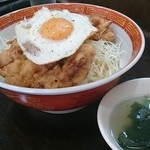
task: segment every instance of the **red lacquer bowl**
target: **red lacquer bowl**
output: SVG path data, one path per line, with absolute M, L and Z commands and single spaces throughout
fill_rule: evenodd
M 111 20 L 114 23 L 110 26 L 115 32 L 122 40 L 122 44 L 124 49 L 132 51 L 130 61 L 119 71 L 111 76 L 93 83 L 77 86 L 67 88 L 53 89 L 41 89 L 27 88 L 19 87 L 7 84 L 3 82 L 0 82 L 0 91 L 5 95 L 12 99 L 12 100 L 25 106 L 44 111 L 50 112 L 54 112 L 58 113 L 74 111 L 79 109 L 95 101 L 100 99 L 104 94 L 117 84 L 121 75 L 122 75 L 134 66 L 140 58 L 144 50 L 145 42 L 143 34 L 139 26 L 132 20 L 126 16 L 116 11 L 104 7 L 87 4 L 71 3 L 57 3 L 55 4 L 50 4 L 44 5 L 50 9 L 67 9 L 72 12 L 89 15 L 98 15 L 105 19 Z M 16 23 L 25 18 L 23 17 L 29 18 L 38 10 L 43 6 L 43 5 L 40 5 L 19 10 L 0 17 L 0 36 L 7 39 L 8 39 L 16 35 L 15 34 L 14 27 Z

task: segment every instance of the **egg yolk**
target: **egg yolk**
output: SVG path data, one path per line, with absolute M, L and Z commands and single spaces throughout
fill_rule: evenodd
M 67 20 L 63 18 L 52 18 L 54 19 L 50 19 L 43 24 L 40 28 L 39 32 L 42 37 L 52 40 L 61 40 L 65 39 L 70 35 L 73 30 L 73 26 L 72 23 Z

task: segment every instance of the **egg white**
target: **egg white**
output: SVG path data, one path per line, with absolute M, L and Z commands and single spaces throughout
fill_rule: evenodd
M 67 10 L 59 11 L 61 10 L 51 10 L 51 12 L 48 8 L 44 7 L 42 9 L 36 12 L 34 16 L 30 19 L 26 19 L 18 23 L 15 28 L 18 43 L 24 53 L 28 59 L 29 59 L 33 62 L 40 65 L 49 63 L 57 61 L 67 57 L 75 53 L 78 49 L 83 43 L 92 33 L 97 31 L 97 29 L 93 26 L 92 25 L 88 17 L 87 16 L 79 15 L 81 14 L 72 13 Z M 63 18 L 67 20 L 72 23 L 74 28 L 71 34 L 65 39 L 56 41 L 57 40 L 51 40 L 44 38 L 39 34 L 39 30 L 43 23 L 47 21 L 52 18 Z M 27 42 L 33 45 L 34 46 L 30 48 L 37 48 L 37 51 L 32 53 L 32 52 L 26 50 L 25 43 Z

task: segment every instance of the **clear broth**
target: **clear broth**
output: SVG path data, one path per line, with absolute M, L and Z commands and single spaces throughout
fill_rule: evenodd
M 136 102 L 140 103 L 138 104 L 142 104 L 145 103 L 148 99 L 150 102 L 150 94 L 149 96 L 147 95 L 143 95 L 141 96 L 131 97 L 127 99 L 126 99 L 121 103 L 117 106 L 116 107 L 112 113 L 112 115 L 110 119 L 110 122 L 111 134 L 114 138 L 117 143 L 118 143 L 118 137 L 121 132 L 122 131 L 129 125 L 130 125 L 132 121 L 127 117 L 131 111 L 131 105 Z M 149 106 L 150 108 L 150 103 Z M 121 147 L 120 148 L 121 150 Z

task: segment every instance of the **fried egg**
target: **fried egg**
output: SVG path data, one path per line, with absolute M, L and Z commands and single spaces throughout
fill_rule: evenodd
M 32 18 L 21 21 L 16 25 L 15 29 L 17 40 L 18 43 L 24 53 L 28 59 L 37 64 L 41 65 L 53 62 L 58 61 L 69 56 L 70 56 L 75 53 L 87 38 L 93 33 L 97 31 L 97 28 L 94 27 L 87 16 L 69 12 L 68 10 L 49 10 L 48 8 L 44 7 L 40 9 L 40 10 L 36 12 Z

